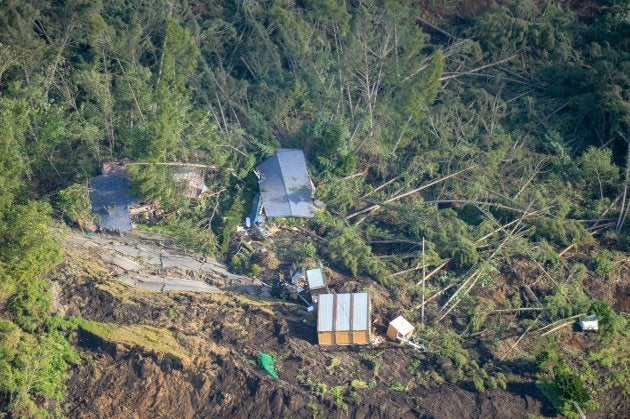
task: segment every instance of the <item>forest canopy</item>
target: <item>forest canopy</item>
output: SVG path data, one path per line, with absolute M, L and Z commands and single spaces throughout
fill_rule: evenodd
M 164 213 L 149 226 L 178 237 L 184 247 L 229 260 L 231 235 L 247 214 L 256 183 L 251 170 L 280 146 L 304 149 L 325 212 L 302 226 L 325 235 L 326 242 L 310 252 L 346 274 L 368 276 L 410 303 L 418 300 L 413 278 L 398 274 L 419 267 L 419 243 L 424 237 L 433 268 L 447 261 L 449 273 L 441 279 L 464 291 L 442 306 L 447 316 L 451 301 L 467 314 L 475 303 L 465 298 L 479 280 L 488 286 L 517 259 L 524 259 L 567 281 L 546 290 L 546 301 L 554 316 L 567 317 L 589 308 L 592 302 L 581 286 L 587 275 L 613 276 L 612 253 L 629 251 L 630 69 L 630 1 L 610 2 L 585 17 L 555 1 L 488 1 L 471 12 L 439 1 L 383 0 L 352 1 L 334 0 L 182 1 L 0 0 L 0 316 L 0 396 L 17 415 L 36 415 L 38 397 L 62 400 L 64 372 L 78 357 L 68 342 L 73 326 L 51 315 L 47 273 L 62 260 L 53 222 L 89 218 L 86 183 L 106 162 L 126 159 L 141 163 L 191 162 L 215 168 L 208 177 L 209 198 L 197 201 L 177 196 L 163 169 L 151 164 L 130 169 L 140 199 L 157 201 Z M 568 387 L 575 381 L 563 359 L 548 369 L 540 376 Z M 567 248 L 578 250 L 584 272 L 562 259 Z

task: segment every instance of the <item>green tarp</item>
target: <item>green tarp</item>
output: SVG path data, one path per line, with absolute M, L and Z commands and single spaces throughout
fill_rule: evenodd
M 274 357 L 268 354 L 264 353 L 259 353 L 261 363 L 263 367 L 269 375 L 277 379 L 278 379 L 278 375 L 274 369 Z

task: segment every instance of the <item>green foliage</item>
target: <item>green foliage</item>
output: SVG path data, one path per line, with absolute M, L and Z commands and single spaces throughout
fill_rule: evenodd
M 168 166 L 148 165 L 130 165 L 128 170 L 134 192 L 140 198 L 146 200 L 155 200 L 167 211 L 171 211 L 184 203 L 183 190 L 183 186 L 175 181 Z
M 604 301 L 596 301 L 589 307 L 589 312 L 597 315 L 598 319 L 598 333 L 603 341 L 607 342 L 623 330 L 627 322 L 623 317 L 615 313 L 615 312 L 608 302 Z
M 368 389 L 368 385 L 365 381 L 357 379 L 353 379 L 351 383 L 351 387 L 355 389 L 360 390 Z
M 336 117 L 329 120 L 320 114 L 312 123 L 307 123 L 303 124 L 298 135 L 299 142 L 309 156 L 313 156 L 311 159 L 320 176 L 324 178 L 336 175 L 345 175 L 355 170 L 356 162 L 354 156 L 350 154 L 350 146 L 349 141 L 350 133 L 345 122 L 340 117 Z
M 45 413 L 34 405 L 35 398 L 44 395 L 61 402 L 65 396 L 65 389 L 66 372 L 69 365 L 76 364 L 79 360 L 78 355 L 58 329 L 52 329 L 35 336 L 25 332 L 9 320 L 0 320 L 0 391 L 14 396 L 9 407 L 13 413 L 19 416 L 38 416 Z
M 579 160 L 579 164 L 582 178 L 588 189 L 592 191 L 594 195 L 598 196 L 602 199 L 609 194 L 611 190 L 615 190 L 620 176 L 619 169 L 612 161 L 612 152 L 609 148 L 597 149 L 593 147 L 589 147 Z M 598 191 L 598 193 L 593 192 Z
M 2 211 L 11 204 L 22 185 L 22 179 L 27 169 L 25 162 L 22 158 L 22 154 L 24 146 L 24 134 L 29 125 L 28 120 L 28 109 L 25 101 L 21 100 L 10 100 L 0 96 L 0 128 L 1 132 L 0 139 L 0 150 L 4 150 L 0 155 L 0 188 L 0 211 Z
M 496 54 L 509 54 L 522 51 L 542 59 L 566 59 L 571 52 L 571 41 L 569 35 L 569 29 L 575 20 L 575 16 L 553 1 L 535 2 L 531 0 L 519 1 L 512 0 L 490 8 L 477 19 L 473 28 L 473 33 L 479 37 L 484 48 Z
M 606 279 L 613 271 L 615 266 L 613 259 L 613 254 L 609 250 L 603 249 L 593 260 L 593 267 L 596 274 Z
M 545 304 L 553 315 L 559 316 L 560 318 L 564 318 L 584 312 L 589 307 L 590 303 L 587 297 L 583 292 L 581 284 L 578 282 L 576 283 L 562 283 L 557 286 L 552 294 L 546 297 L 545 298 Z
M 478 376 L 475 376 L 473 379 L 473 385 L 476 391 L 480 393 L 486 392 L 485 391 L 485 387 L 484 382 L 482 378 Z
M 361 356 L 362 361 L 371 369 L 376 373 L 383 367 L 380 361 L 384 352 L 382 351 L 372 353 L 366 353 Z
M 233 233 L 246 214 L 256 181 L 247 177 L 258 160 L 279 147 L 304 147 L 312 168 L 319 196 L 331 211 L 299 226 L 315 229 L 325 240 L 290 248 L 296 259 L 316 256 L 347 273 L 377 278 L 399 299 L 414 293 L 410 274 L 389 279 L 386 273 L 417 267 L 418 241 L 426 237 L 429 264 L 452 258 L 445 270 L 463 270 L 493 255 L 493 265 L 502 270 L 507 258 L 532 258 L 548 271 L 561 285 L 541 284 L 542 298 L 554 316 L 569 316 L 590 307 L 581 285 L 587 271 L 581 264 L 568 269 L 556 251 L 593 240 L 578 219 L 616 217 L 617 206 L 611 204 L 622 189 L 619 169 L 624 163 L 630 108 L 628 97 L 628 1 L 623 1 L 588 20 L 578 20 L 563 2 L 502 0 L 464 19 L 442 19 L 440 25 L 464 42 L 435 46 L 417 23 L 417 6 L 414 2 L 342 1 L 292 2 L 180 2 L 80 2 L 64 8 L 56 3 L 12 1 L 0 10 L 0 238 L 0 309 L 26 340 L 36 343 L 47 330 L 48 293 L 43 274 L 59 261 L 59 253 L 49 237 L 48 205 L 35 202 L 38 197 L 58 196 L 57 208 L 76 221 L 88 216 L 87 194 L 78 185 L 105 161 L 129 157 L 142 162 L 194 162 L 218 166 L 208 174 L 211 190 L 223 192 L 195 203 L 182 198 L 166 167 L 132 166 L 131 175 L 140 197 L 157 201 L 166 213 L 147 227 L 173 235 L 181 246 L 208 254 L 228 254 Z M 499 376 L 489 378 L 471 358 L 458 333 L 428 337 L 436 346 L 442 373 L 449 381 L 468 380 L 479 389 L 503 386 Z M 469 331 L 481 330 L 491 305 L 478 289 L 493 287 L 493 275 L 484 275 L 453 313 L 470 315 Z M 386 204 L 359 223 L 342 217 L 474 165 L 473 169 Z M 625 326 L 605 306 L 591 306 L 603 318 L 599 340 L 612 344 Z M 262 263 L 245 250 L 232 257 L 232 269 L 254 274 Z M 620 347 L 593 350 L 591 362 L 619 363 Z M 594 272 L 603 276 L 613 273 L 608 255 L 604 251 L 593 259 Z M 498 228 L 517 219 L 524 211 L 529 212 L 497 254 L 493 253 L 508 231 Z M 575 379 L 568 375 L 558 382 L 566 392 L 580 391 Z M 34 411 L 39 395 L 30 390 L 20 404 Z M 456 1 L 439 3 L 442 11 L 453 13 Z M 356 391 L 347 389 L 336 393 L 356 402 Z M 511 293 L 512 308 L 522 304 L 518 293 Z M 376 371 L 382 366 L 376 358 L 367 363 Z M 449 276 L 444 274 L 439 287 L 447 286 Z M 548 384 L 557 391 L 556 381 L 547 376 Z M 28 416 L 27 409 L 12 414 Z
M 341 365 L 341 361 L 339 358 L 333 357 L 330 360 L 330 364 L 326 367 L 328 371 L 328 373 L 332 375 L 335 369 Z
M 330 253 L 330 259 L 349 271 L 354 275 L 363 274 L 379 279 L 383 278 L 385 269 L 379 261 L 373 257 L 370 249 L 363 241 L 357 233 L 351 227 L 343 226 L 333 233 L 333 237 L 330 241 L 328 249 Z
M 581 405 L 583 405 L 590 400 L 590 395 L 579 376 L 573 373 L 567 368 L 560 368 L 555 374 L 555 384 L 566 399 L 573 401 L 575 401 Z
M 207 224 L 207 222 L 202 221 L 198 222 L 188 217 L 174 215 L 167 218 L 164 224 L 166 232 L 173 236 L 177 245 L 187 250 L 199 252 L 205 255 L 216 255 L 218 252 L 218 247 L 217 238 Z
M 242 223 L 244 219 L 246 211 L 245 202 L 244 198 L 240 195 L 237 195 L 230 207 L 224 214 L 221 229 L 220 249 L 222 254 L 227 254 L 229 247 L 232 233 L 235 231 L 236 227 Z
M 65 386 L 66 372 L 69 365 L 78 362 L 78 357 L 64 335 L 62 323 L 51 320 L 48 314 L 50 306 L 49 282 L 41 276 L 61 260 L 60 251 L 51 237 L 51 207 L 43 202 L 31 202 L 24 205 L 15 205 L 8 208 L 0 208 L 0 291 L 0 310 L 10 318 L 0 320 L 0 391 L 10 396 L 9 411 L 18 416 L 38 416 L 44 413 L 34 401 L 44 395 L 60 402 L 65 396 Z
M 406 386 L 399 381 L 395 381 L 391 383 L 389 387 L 390 390 L 396 392 L 405 392 L 408 390 Z
M 507 379 L 505 375 L 503 373 L 499 372 L 498 374 L 497 372 L 496 379 L 495 377 L 498 386 L 504 390 L 506 390 L 507 386 Z
M 574 400 L 586 411 L 598 407 L 592 400 L 591 394 L 585 385 L 582 377 L 572 369 L 564 358 L 558 354 L 556 350 L 552 348 L 548 348 L 540 352 L 536 357 L 536 363 L 537 375 L 539 379 L 536 383 L 538 387 L 552 403 L 559 412 L 568 417 L 575 417 L 575 409 L 572 403 Z
M 592 240 L 590 235 L 580 223 L 573 221 L 569 221 L 558 218 L 548 218 L 544 217 L 536 220 L 535 225 L 535 232 L 537 237 L 543 238 L 559 245 L 566 246 L 570 244 L 574 244 L 579 245 L 587 243 Z
M 89 191 L 87 185 L 76 183 L 60 191 L 56 207 L 74 223 L 87 222 L 92 221 L 93 217 L 92 209 L 89 197 Z

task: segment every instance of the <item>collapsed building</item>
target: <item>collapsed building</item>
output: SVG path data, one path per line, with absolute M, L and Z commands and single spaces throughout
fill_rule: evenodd
M 275 155 L 268 158 L 257 167 L 256 173 L 259 179 L 259 192 L 254 199 L 254 209 L 251 219 L 255 224 L 264 222 L 266 217 L 293 217 L 312 218 L 315 214 L 315 207 L 313 203 L 314 188 L 309 175 L 305 158 L 303 151 L 298 149 L 278 149 Z
M 125 167 L 128 162 L 106 162 L 102 168 L 102 175 L 94 177 L 89 181 L 90 198 L 93 211 L 96 217 L 96 222 L 100 230 L 122 234 L 131 231 L 132 227 L 131 218 L 129 212 L 129 206 L 136 202 L 132 193 L 131 186 Z

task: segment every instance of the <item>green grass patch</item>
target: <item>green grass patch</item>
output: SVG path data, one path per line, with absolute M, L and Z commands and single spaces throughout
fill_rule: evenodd
M 175 338 L 171 332 L 165 329 L 146 325 L 118 325 L 111 323 L 106 323 L 93 321 L 82 318 L 76 318 L 74 322 L 82 329 L 101 338 L 106 341 L 123 344 L 131 346 L 139 346 L 147 350 L 160 354 L 165 354 L 174 356 L 180 359 L 188 358 L 189 354 L 179 343 Z

